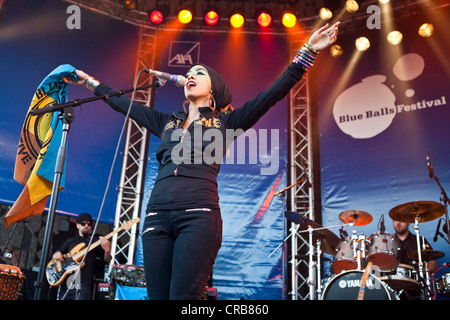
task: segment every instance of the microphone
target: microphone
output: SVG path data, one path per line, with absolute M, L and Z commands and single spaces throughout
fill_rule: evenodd
M 381 234 L 385 233 L 385 227 L 384 216 L 382 213 L 380 220 L 380 232 Z
M 187 80 L 184 76 L 180 75 L 174 75 L 167 73 L 149 69 L 144 68 L 143 71 L 152 75 L 165 82 L 168 81 L 174 83 L 176 86 L 181 87 L 185 86 L 187 82 Z
M 439 220 L 436 231 L 434 236 L 433 241 L 436 242 L 439 234 L 441 233 L 439 231 L 441 220 L 440 218 Z
M 426 156 L 427 165 L 429 172 L 429 178 L 432 179 L 433 179 L 433 169 L 430 163 L 430 160 L 428 154 Z

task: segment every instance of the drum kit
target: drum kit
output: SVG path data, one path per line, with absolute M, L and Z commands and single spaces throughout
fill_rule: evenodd
M 299 233 L 309 233 L 309 287 L 311 300 L 392 300 L 407 299 L 430 300 L 436 293 L 445 296 L 450 296 L 450 274 L 446 274 L 432 284 L 428 268 L 428 262 L 443 257 L 444 253 L 430 249 L 425 246 L 424 238 L 420 236 L 419 224 L 439 218 L 446 212 L 445 206 L 439 203 L 428 201 L 415 201 L 402 204 L 390 210 L 389 215 L 392 220 L 409 223 L 414 223 L 414 228 L 418 250 L 408 253 L 408 257 L 413 261 L 413 265 L 398 262 L 400 247 L 395 235 L 385 232 L 384 223 L 384 217 L 379 231 L 372 233 L 369 238 L 362 233 L 358 235 L 355 229 L 350 237 L 345 230 L 346 226 L 356 227 L 371 224 L 373 217 L 368 213 L 361 210 L 346 210 L 339 214 L 339 219 L 344 225 L 324 227 L 300 214 L 288 211 L 285 218 L 299 225 Z M 331 274 L 328 279 L 321 280 L 321 265 L 320 257 L 323 252 L 332 255 L 331 264 Z M 340 238 L 329 229 L 340 226 Z

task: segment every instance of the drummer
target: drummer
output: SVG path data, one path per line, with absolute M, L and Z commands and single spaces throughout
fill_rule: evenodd
M 398 257 L 397 258 L 399 263 L 413 265 L 413 259 L 409 258 L 407 253 L 411 253 L 418 250 L 417 245 L 417 240 L 416 236 L 409 231 L 409 227 L 410 223 L 393 220 L 393 225 L 395 232 L 395 236 L 399 245 Z M 431 260 L 427 262 L 429 272 L 434 273 L 438 268 L 438 264 L 436 260 Z M 429 243 L 426 239 L 424 239 L 426 248 L 427 249 L 431 250 L 432 248 Z M 422 236 L 421 239 L 422 242 Z

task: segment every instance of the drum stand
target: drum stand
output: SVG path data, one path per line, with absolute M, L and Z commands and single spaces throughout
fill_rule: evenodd
M 298 234 L 308 232 L 309 238 L 309 277 L 308 284 L 310 295 L 310 300 L 320 300 L 322 292 L 321 287 L 321 262 L 320 257 L 322 253 L 321 248 L 321 241 L 319 238 L 316 242 L 317 251 L 316 249 L 317 259 L 314 263 L 314 253 L 313 236 L 313 232 L 315 231 L 333 228 L 345 226 L 353 226 L 354 223 L 348 223 L 344 225 L 337 225 L 328 227 L 312 228 L 309 224 L 307 230 L 299 231 Z M 316 298 L 316 291 L 318 296 Z M 316 284 L 317 285 L 317 292 L 316 290 Z M 317 270 L 315 273 L 315 268 Z

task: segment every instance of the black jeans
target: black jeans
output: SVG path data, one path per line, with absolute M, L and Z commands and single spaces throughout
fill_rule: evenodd
M 144 266 L 148 293 L 150 300 L 196 300 L 201 299 L 222 241 L 222 222 L 220 210 L 216 209 L 199 208 L 194 209 L 167 211 L 148 212 L 145 219 L 142 236 L 143 244 Z

